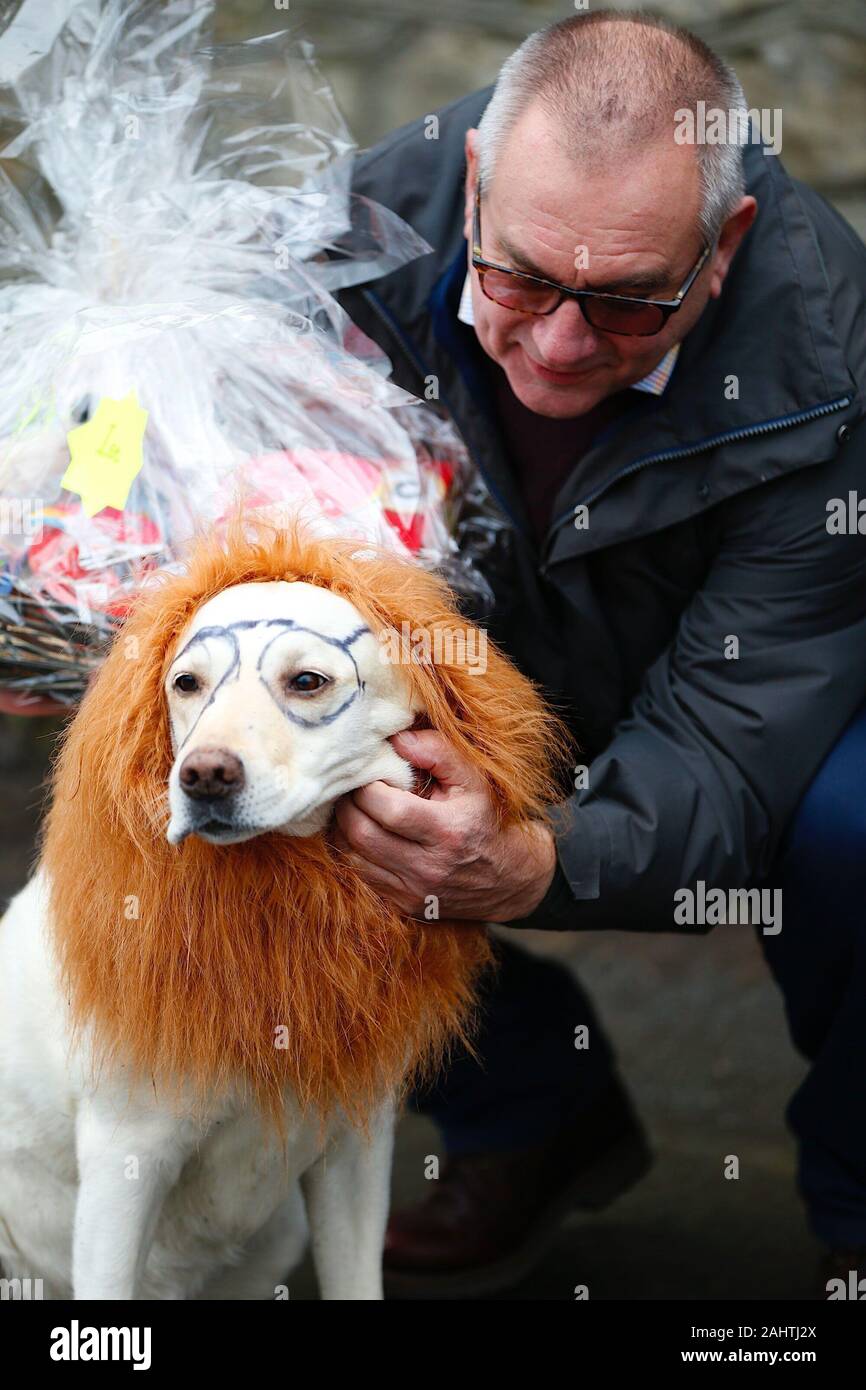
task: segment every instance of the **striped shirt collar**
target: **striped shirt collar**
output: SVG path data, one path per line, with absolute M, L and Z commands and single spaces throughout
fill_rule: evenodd
M 668 351 L 655 368 L 639 381 L 632 384 L 631 389 L 640 390 L 656 396 L 663 394 L 670 380 L 680 349 L 678 342 Z M 474 318 L 470 279 L 467 272 L 464 282 L 457 316 L 461 322 L 474 327 Z

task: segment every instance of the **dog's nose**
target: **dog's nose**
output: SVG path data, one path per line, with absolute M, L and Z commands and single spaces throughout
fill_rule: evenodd
M 203 747 L 192 752 L 184 759 L 179 772 L 180 785 L 187 796 L 199 800 L 215 800 L 225 798 L 241 789 L 244 785 L 245 777 L 243 765 L 239 758 L 227 749 L 214 747 Z

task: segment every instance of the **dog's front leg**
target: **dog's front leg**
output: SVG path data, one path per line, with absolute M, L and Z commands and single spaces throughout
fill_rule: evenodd
M 146 1107 L 138 1107 L 125 1096 L 123 1103 L 115 1104 L 92 1097 L 81 1103 L 76 1120 L 76 1142 L 79 1176 L 73 1240 L 73 1295 L 76 1300 L 127 1300 L 135 1298 L 165 1194 L 177 1179 L 183 1165 L 196 1143 L 192 1126 L 178 1117 Z
M 388 1211 L 395 1117 L 395 1106 L 389 1102 L 372 1117 L 368 1138 L 347 1127 L 340 1131 L 319 1159 L 302 1177 L 313 1255 L 322 1298 L 326 1300 L 382 1300 L 382 1251 Z

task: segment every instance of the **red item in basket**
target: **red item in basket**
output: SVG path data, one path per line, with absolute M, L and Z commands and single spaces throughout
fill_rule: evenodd
M 140 548 L 161 545 L 160 530 L 151 519 L 141 514 L 130 513 L 107 507 L 88 521 L 89 528 L 95 528 L 105 545 L 108 561 L 103 568 L 85 567 L 81 564 L 79 545 L 71 529 L 67 529 L 66 517 L 73 526 L 81 511 L 80 503 L 53 505 L 47 517 L 60 520 L 60 525 L 44 524 L 41 534 L 27 550 L 27 566 L 36 586 L 60 605 L 78 608 L 83 592 L 90 608 L 117 616 L 123 616 L 130 596 L 117 592 L 126 587 L 116 560 L 124 547 Z

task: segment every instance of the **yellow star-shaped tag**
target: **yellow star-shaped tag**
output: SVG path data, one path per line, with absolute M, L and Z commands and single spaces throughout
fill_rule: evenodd
M 141 407 L 133 390 L 122 400 L 102 397 L 93 415 L 87 422 L 68 432 L 67 441 L 70 452 L 70 463 L 61 480 L 61 486 L 80 495 L 84 512 L 89 518 L 107 506 L 120 510 L 124 508 L 133 482 L 143 464 L 143 437 L 149 413 Z

